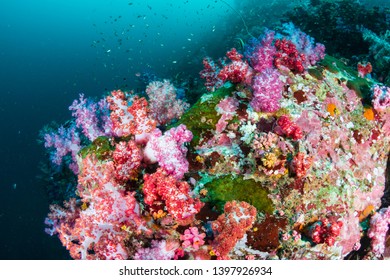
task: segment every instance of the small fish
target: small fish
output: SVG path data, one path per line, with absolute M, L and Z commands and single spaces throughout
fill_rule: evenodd
M 174 64 L 176 64 L 178 62 L 175 60 L 171 62 Z
M 12 187 L 13 187 L 14 191 L 16 189 L 17 185 L 15 182 Z
M 108 53 L 112 52 L 111 51 L 111 49 L 109 49 L 105 52 Z

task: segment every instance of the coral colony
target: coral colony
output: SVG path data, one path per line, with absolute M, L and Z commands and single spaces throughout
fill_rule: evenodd
M 168 80 L 150 82 L 143 97 L 134 93 L 115 90 L 97 103 L 81 96 L 70 107 L 74 119 L 57 130 L 47 130 L 44 139 L 53 166 L 60 172 L 71 170 L 77 178 L 74 195 L 60 205 L 52 205 L 46 221 L 48 234 L 57 235 L 74 259 L 340 259 L 363 247 L 363 239 L 368 240 L 361 258 L 378 259 L 390 257 L 389 239 L 390 208 L 380 208 L 385 188 L 385 174 L 390 138 L 390 89 L 369 78 L 371 65 L 360 65 L 358 71 L 325 54 L 325 47 L 290 24 L 285 24 L 281 34 L 267 29 L 263 36 L 248 43 L 242 54 L 235 49 L 229 50 L 224 58 L 215 62 L 208 57 L 203 60 L 204 68 L 200 74 L 208 91 L 192 106 L 177 98 L 176 89 Z

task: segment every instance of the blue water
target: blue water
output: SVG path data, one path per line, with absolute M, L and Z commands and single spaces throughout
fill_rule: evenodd
M 245 17 L 245 13 L 250 13 L 252 5 L 263 5 L 267 8 L 265 13 L 259 15 L 259 24 L 266 24 L 281 12 L 280 8 L 288 9 L 291 5 L 305 1 L 203 0 L 146 0 L 140 1 L 103 0 L 0 0 L 0 218 L 0 259 L 68 259 L 68 253 L 60 244 L 59 240 L 45 234 L 43 221 L 48 211 L 48 200 L 42 187 L 36 178 L 39 173 L 38 163 L 43 159 L 43 147 L 36 142 L 40 128 L 53 120 L 60 124 L 71 117 L 67 108 L 80 92 L 89 97 L 100 97 L 107 91 L 119 88 L 142 90 L 144 85 L 136 76 L 148 71 L 160 78 L 170 78 L 180 73 L 197 76 L 202 67 L 202 58 L 206 55 L 221 57 L 232 45 L 231 36 L 233 32 L 246 32 L 238 11 Z

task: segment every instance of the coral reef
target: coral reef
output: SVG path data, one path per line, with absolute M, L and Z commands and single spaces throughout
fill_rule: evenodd
M 388 258 L 389 210 L 381 205 L 385 192 L 385 172 L 388 159 L 390 136 L 390 89 L 367 75 L 362 75 L 324 52 L 324 46 L 290 24 L 285 24 L 281 33 L 267 29 L 264 35 L 249 43 L 243 55 L 233 48 L 216 64 L 209 57 L 203 60 L 205 68 L 200 74 L 206 81 L 205 87 L 208 91 L 190 108 L 176 98 L 173 86 L 168 81 L 154 82 L 147 87 L 147 99 L 131 92 L 114 91 L 106 98 L 107 106 L 87 120 L 96 124 L 104 115 L 105 125 L 92 126 L 94 134 L 74 120 L 68 130 L 48 131 L 44 139 L 54 165 L 62 165 L 64 156 L 71 157 L 77 179 L 76 194 L 62 205 L 52 205 L 47 220 L 47 233 L 58 236 L 74 259 L 342 259 L 365 248 L 360 258 L 373 259 Z M 80 120 L 98 106 L 86 102 L 82 97 L 72 105 L 73 117 Z M 171 112 L 169 106 L 178 109 Z

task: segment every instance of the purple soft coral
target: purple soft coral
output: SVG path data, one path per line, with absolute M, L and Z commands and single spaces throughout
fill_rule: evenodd
M 265 112 L 273 112 L 277 111 L 280 107 L 279 102 L 282 96 L 283 87 L 283 83 L 280 79 L 280 73 L 275 69 L 269 69 L 264 72 L 256 76 L 253 80 L 252 86 L 253 90 L 253 98 L 250 104 L 256 112 L 262 111 Z
M 264 70 L 273 68 L 274 58 L 275 53 L 276 55 L 276 49 L 274 45 L 273 46 L 273 42 L 275 35 L 275 31 L 267 31 L 264 36 L 258 44 L 254 47 L 253 52 L 249 53 L 247 56 L 254 70 L 258 72 L 263 72 Z
M 72 160 L 68 167 L 76 174 L 78 174 L 78 167 L 76 162 L 76 158 L 77 154 L 81 148 L 80 139 L 79 135 L 74 124 L 70 127 L 65 129 L 62 125 L 58 130 L 57 133 L 53 132 L 46 133 L 44 136 L 45 145 L 44 143 L 45 148 L 55 148 L 50 151 L 50 156 L 51 162 L 60 167 L 65 157 L 70 153 Z
M 91 100 L 85 99 L 83 94 L 80 94 L 79 100 L 74 100 L 72 104 L 68 109 L 72 111 L 72 115 L 75 119 L 77 127 L 82 129 L 83 134 L 91 141 L 95 140 L 97 137 L 111 134 L 111 125 L 110 120 L 108 117 L 109 113 L 108 109 L 108 105 L 106 101 L 102 99 L 99 103 L 95 103 Z

